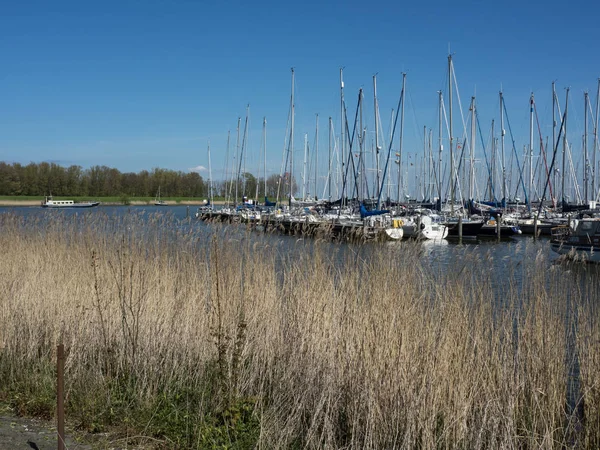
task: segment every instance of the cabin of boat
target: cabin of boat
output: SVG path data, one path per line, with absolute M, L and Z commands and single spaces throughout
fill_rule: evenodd
M 581 257 L 586 260 L 596 262 L 600 262 L 600 218 L 571 219 L 569 226 L 560 226 L 552 229 L 551 242 L 551 247 L 553 251 L 562 254 Z
M 98 206 L 100 202 L 92 202 L 76 203 L 72 200 L 55 200 L 50 196 L 46 196 L 44 200 L 41 204 L 42 207 L 49 208 L 84 208 Z

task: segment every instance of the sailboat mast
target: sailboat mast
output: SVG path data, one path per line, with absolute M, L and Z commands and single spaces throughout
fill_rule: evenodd
M 393 127 L 395 116 L 395 112 L 393 108 L 392 107 L 391 114 L 389 130 L 389 140 L 390 144 L 389 145 L 391 149 L 393 142 L 393 137 L 394 131 Z M 392 176 L 390 175 L 388 182 L 387 189 L 387 198 L 389 199 L 391 198 L 391 194 Z M 384 173 L 384 178 L 387 174 L 388 173 Z M 390 172 L 391 174 L 391 169 L 390 168 Z
M 236 158 L 240 159 L 240 163 L 241 165 L 240 150 L 240 133 L 241 117 L 238 117 L 237 131 L 236 152 Z M 239 176 L 239 170 L 236 175 L 235 194 L 235 200 L 234 204 L 237 205 L 238 203 L 238 198 Z M 232 179 L 233 181 L 233 176 Z
M 266 169 L 267 163 L 266 155 L 267 143 L 267 139 L 266 128 L 267 122 L 266 117 L 263 117 L 263 147 L 264 169 L 264 193 L 265 199 L 267 196 L 267 167 Z
M 488 188 L 489 189 L 488 200 L 495 201 L 496 199 L 494 195 L 494 176 L 496 168 L 496 162 L 495 164 L 496 154 L 496 142 L 494 124 L 495 124 L 494 119 L 492 119 L 491 126 L 491 134 L 492 138 L 491 145 L 491 167 Z
M 245 173 L 246 168 L 245 161 L 244 148 L 247 144 L 248 119 L 249 111 L 249 105 L 247 105 L 245 124 L 242 144 L 239 157 L 237 177 L 236 188 L 236 203 L 237 205 L 238 191 L 238 186 L 240 182 L 240 178 L 242 171 L 242 164 L 243 162 L 244 175 L 242 195 L 245 195 L 245 186 L 246 188 L 245 179 Z M 239 135 L 239 125 L 238 127 L 238 137 Z
M 229 164 L 230 142 L 230 130 L 228 130 L 227 140 L 226 153 L 224 169 L 224 173 L 223 177 L 225 190 L 225 200 L 227 204 L 229 203 L 229 199 L 230 195 L 229 196 L 228 181 L 228 174 L 227 172 Z
M 470 108 L 471 112 L 471 133 L 470 156 L 469 181 L 469 200 L 474 200 L 474 152 L 476 137 L 476 130 L 475 123 L 476 119 L 475 112 L 475 99 L 474 95 L 471 99 L 471 104 Z
M 552 137 L 553 149 L 557 145 L 556 140 L 556 100 L 555 83 L 553 80 L 552 85 L 552 120 L 553 124 L 552 129 Z M 553 185 L 555 190 L 557 189 L 556 170 L 557 169 L 553 169 L 554 174 L 550 174 L 553 176 Z M 556 206 L 556 202 L 553 198 L 553 205 Z
M 305 133 L 304 138 L 304 153 L 303 170 L 302 179 L 303 183 L 302 192 L 302 200 L 306 200 L 306 187 L 307 181 L 306 179 L 307 175 L 306 171 L 307 169 L 308 147 L 308 135 L 309 134 Z
M 400 129 L 399 144 L 398 167 L 398 190 L 397 195 L 399 204 L 401 201 L 401 192 L 402 178 L 401 174 L 402 160 L 403 142 L 404 118 L 405 91 L 406 79 L 406 73 L 402 73 L 403 78 L 402 87 L 401 98 L 402 96 L 401 113 Z
M 315 143 L 315 154 L 314 159 L 315 173 L 315 180 L 314 191 L 313 196 L 316 201 L 317 197 L 318 177 L 318 154 L 319 132 L 319 115 L 320 114 L 316 113 L 316 120 Z
M 598 187 L 596 184 L 597 177 L 596 176 L 597 168 L 596 163 L 597 151 L 599 150 L 598 129 L 599 124 L 600 90 L 600 77 L 598 80 L 598 84 L 596 100 L 595 118 L 594 131 L 594 141 L 593 157 L 592 186 L 594 197 L 595 199 L 598 194 Z
M 501 132 L 501 153 L 502 175 L 502 188 L 503 202 L 508 202 L 506 194 L 506 175 L 505 152 L 504 138 L 505 136 L 504 120 L 503 101 L 503 94 L 501 90 L 499 94 L 500 100 L 500 116 L 501 124 L 500 122 Z
M 210 204 L 213 205 L 214 196 L 213 193 L 212 169 L 211 163 L 210 148 L 210 141 L 208 141 L 207 151 L 208 155 L 209 175 L 209 194 Z
M 531 93 L 530 100 L 530 129 L 529 154 L 529 166 L 528 195 L 526 196 L 529 200 L 528 209 L 531 210 L 531 203 L 533 199 L 533 157 L 534 151 L 533 144 L 534 108 L 534 95 L 535 94 Z
M 451 193 L 450 197 L 451 205 L 451 214 L 454 214 L 454 201 L 455 197 L 454 186 L 454 169 L 453 146 L 453 131 L 452 98 L 452 55 L 448 55 L 448 76 L 449 98 L 449 139 L 450 171 L 450 189 Z
M 328 152 L 328 181 L 328 201 L 331 202 L 331 179 L 332 175 L 331 171 L 332 167 L 332 144 L 333 124 L 332 119 L 333 118 L 329 117 L 329 121 Z
M 438 91 L 439 99 L 439 144 L 438 151 L 439 149 L 438 160 L 438 174 L 437 185 L 438 195 L 439 209 L 441 212 L 442 196 L 442 162 L 443 140 L 443 95 L 441 90 Z
M 377 190 L 376 194 L 379 199 L 379 193 L 381 188 L 380 183 L 379 153 L 380 149 L 378 136 L 379 126 L 378 101 L 377 103 L 377 86 L 376 73 L 373 77 L 374 99 L 375 130 L 375 148 L 376 170 L 376 184 Z M 377 203 L 377 209 L 380 209 L 380 205 Z
M 565 189 L 565 174 L 567 169 L 566 165 L 567 145 L 567 115 L 568 107 L 569 87 L 566 90 L 566 99 L 564 115 L 564 126 L 563 143 L 562 166 L 562 177 L 561 182 L 562 202 L 564 207 L 566 198 Z
M 584 198 L 585 204 L 588 204 L 589 199 L 588 196 L 588 171 L 589 167 L 588 154 L 587 131 L 588 119 L 587 115 L 588 105 L 588 93 L 586 90 L 584 93 L 584 130 L 583 139 L 584 161 Z
M 359 177 L 359 191 L 357 194 L 359 199 L 364 199 L 364 185 L 366 181 L 365 179 L 364 166 L 364 141 L 363 114 L 363 90 L 361 87 L 359 90 L 359 159 L 358 163 Z
M 433 130 L 430 128 L 428 136 L 428 149 L 429 153 L 428 170 L 428 179 L 429 177 L 427 200 L 431 201 L 433 194 L 433 185 L 434 187 L 433 181 L 435 172 L 433 154 Z
M 294 93 L 295 73 L 294 68 L 291 68 L 292 75 L 291 98 L 291 116 L 290 137 L 290 141 L 289 145 L 290 151 L 290 171 L 289 178 L 290 190 L 289 195 L 290 205 L 291 207 L 291 200 L 293 196 L 293 173 L 294 151 L 294 130 L 295 112 Z
M 345 161 L 345 140 L 344 101 L 344 95 L 343 68 L 340 68 L 340 142 L 341 164 L 341 172 L 343 178 L 346 171 L 344 171 Z M 341 201 L 342 205 L 345 205 L 345 193 L 342 189 L 342 197 Z M 343 188 L 345 185 L 345 181 L 342 184 Z
M 427 179 L 427 173 L 429 158 L 427 152 L 427 128 L 428 127 L 424 126 L 423 143 L 423 151 L 422 170 L 423 177 L 421 182 L 422 186 L 421 192 L 422 194 L 422 199 L 424 200 L 427 194 L 428 186 L 429 188 L 429 183 Z

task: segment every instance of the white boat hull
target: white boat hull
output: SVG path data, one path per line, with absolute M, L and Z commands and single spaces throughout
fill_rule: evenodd
M 403 228 L 398 227 L 400 228 L 385 228 L 384 232 L 386 239 L 391 240 L 400 240 L 402 239 L 404 235 Z

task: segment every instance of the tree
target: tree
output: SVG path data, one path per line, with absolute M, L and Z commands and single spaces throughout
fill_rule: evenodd
M 267 179 L 267 196 L 271 199 L 276 199 L 277 195 L 278 187 L 280 178 L 278 174 L 272 174 L 274 175 L 270 175 Z M 281 196 L 281 191 L 280 194 Z
M 175 197 L 200 197 L 208 195 L 208 189 L 199 173 L 176 171 L 156 168 L 150 173 L 144 170 L 139 173 L 121 173 L 118 169 L 105 166 L 93 166 L 86 170 L 76 165 L 66 168 L 54 163 L 42 162 L 38 164 L 31 163 L 24 167 L 17 163 L 11 164 L 4 162 L 0 162 L 0 195 L 24 195 L 39 196 L 44 195 L 67 196 L 85 196 L 100 197 L 104 196 L 153 197 L 161 186 L 161 195 Z M 256 181 L 250 173 L 245 178 L 247 189 L 255 189 Z
M 10 165 L 3 162 L 0 163 L 0 195 L 21 195 L 21 184 L 19 174 L 17 170 L 14 165 Z
M 243 185 L 242 189 L 243 195 L 251 199 L 255 198 L 256 193 L 257 181 L 255 176 L 248 172 L 243 173 Z
M 66 187 L 67 195 L 81 196 L 86 194 L 82 194 L 82 176 L 83 172 L 81 167 L 76 165 L 72 165 L 67 169 L 66 174 Z

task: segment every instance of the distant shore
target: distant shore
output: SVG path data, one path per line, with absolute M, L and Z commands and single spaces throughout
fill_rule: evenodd
M 26 207 L 41 206 L 41 200 L 14 200 L 0 199 L 0 206 L 21 206 Z M 155 201 L 138 201 L 132 200 L 126 205 L 120 202 L 103 202 L 100 200 L 100 206 L 153 206 Z M 204 204 L 204 201 L 194 200 L 188 200 L 190 201 L 183 200 L 178 202 L 166 200 L 167 206 L 178 206 L 187 205 L 200 206 Z M 214 205 L 224 204 L 224 201 L 214 201 Z

